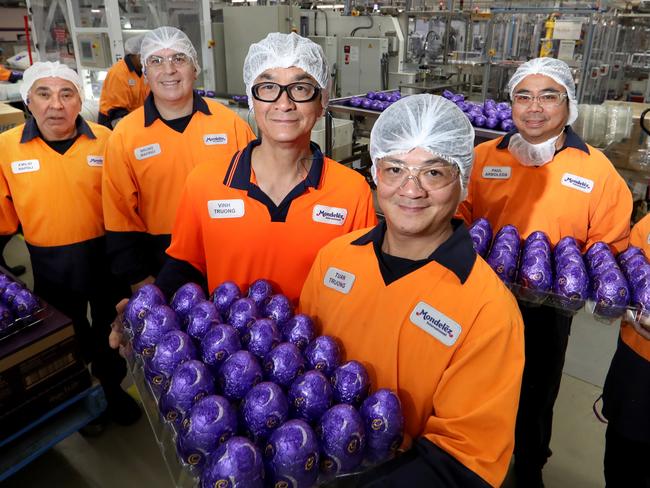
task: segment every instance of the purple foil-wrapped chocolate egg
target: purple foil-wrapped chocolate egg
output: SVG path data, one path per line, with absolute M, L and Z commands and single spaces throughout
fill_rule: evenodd
M 597 254 L 601 252 L 606 252 L 611 254 L 611 250 L 607 244 L 601 241 L 600 241 L 593 244 L 588 250 L 585 254 L 585 256 L 588 262 Z
M 312 424 L 316 423 L 327 409 L 330 408 L 333 402 L 333 393 L 330 383 L 327 379 L 320 371 L 310 370 L 296 379 L 291 385 L 288 394 L 292 416 L 296 418 L 300 418 Z
M 289 406 L 287 398 L 281 387 L 274 383 L 270 382 L 262 382 L 252 388 L 245 396 L 240 407 L 243 426 L 247 433 L 247 436 L 257 444 L 263 444 L 275 429 L 287 421 L 289 417 Z
M 304 314 L 298 314 L 288 320 L 283 329 L 283 334 L 285 340 L 294 344 L 302 351 L 316 336 L 315 326 L 311 318 Z
M 446 89 L 446 90 L 443 91 L 442 96 L 447 99 L 451 100 L 453 98 L 454 94 L 452 91 Z
M 263 488 L 265 474 L 263 456 L 258 447 L 244 437 L 232 437 L 225 442 L 208 460 L 201 476 L 201 488 Z
M 213 291 L 211 298 L 220 314 L 224 317 L 226 316 L 232 304 L 241 297 L 241 292 L 237 284 L 231 281 L 225 281 Z
M 621 262 L 621 268 L 628 277 L 629 278 L 630 273 L 637 269 L 649 264 L 647 260 L 643 254 L 637 254 L 627 258 L 622 264 Z
M 262 381 L 263 377 L 262 369 L 257 359 L 249 351 L 241 350 L 234 353 L 228 357 L 221 367 L 218 374 L 218 381 L 224 396 L 232 401 L 238 401 L 242 399 L 251 388 Z
M 579 247 L 576 239 L 571 236 L 566 236 L 559 240 L 554 249 L 555 254 L 561 254 L 565 249 L 569 248 L 579 250 Z
M 381 461 L 391 457 L 402 443 L 404 428 L 404 419 L 399 398 L 389 389 L 380 389 L 366 399 L 359 410 L 363 420 L 366 434 L 367 446 L 366 451 L 368 459 L 373 462 Z
M 125 307 L 123 324 L 137 334 L 142 327 L 145 315 L 155 306 L 166 304 L 165 296 L 159 288 L 152 284 L 146 284 L 135 292 Z
M 4 291 L 9 284 L 14 282 L 10 277 L 0 272 L 0 297 Z
M 24 318 L 33 315 L 40 307 L 40 303 L 37 297 L 29 290 L 25 288 L 17 292 L 14 296 L 11 306 L 15 314 L 16 318 Z
M 216 374 L 228 357 L 241 349 L 241 344 L 239 335 L 233 327 L 227 324 L 218 324 L 211 327 L 206 333 L 200 343 L 202 361 Z
M 624 312 L 624 308 L 628 305 L 630 298 L 630 293 L 627 282 L 619 268 L 615 267 L 608 270 L 598 275 L 592 276 L 592 293 L 591 297 L 595 303 L 594 313 L 601 316 L 611 318 L 617 318 Z
M 336 403 L 345 403 L 358 407 L 367 396 L 370 388 L 370 379 L 365 367 L 360 363 L 353 360 L 346 363 L 336 368 L 331 378 L 333 389 L 334 399 Z
M 324 373 L 329 378 L 336 368 L 340 365 L 342 360 L 340 348 L 336 340 L 332 337 L 324 335 L 318 337 L 307 346 L 304 352 L 306 361 L 309 368 L 319 370 Z
M 579 263 L 571 262 L 564 265 L 556 263 L 554 283 L 553 284 L 553 292 L 557 297 L 561 306 L 569 310 L 577 310 L 581 308 L 588 296 L 589 284 L 588 275 L 584 264 L 581 260 Z
M 627 275 L 629 283 L 633 286 L 637 286 L 642 280 L 650 278 L 650 263 L 644 263 L 640 265 L 633 268 L 628 271 Z
M 319 448 L 317 438 L 313 430 L 308 424 L 301 420 L 294 419 L 287 422 L 274 431 L 271 435 L 264 451 L 270 486 L 283 486 L 295 488 L 306 488 L 314 485 L 318 476 L 319 466 Z
M 327 474 L 344 474 L 352 471 L 360 465 L 364 458 L 366 443 L 366 439 L 364 423 L 362 418 L 355 408 L 347 404 L 336 405 L 325 412 L 319 421 L 316 431 L 320 441 L 321 451 L 321 468 Z
M 230 404 L 226 398 L 216 395 L 209 395 L 196 402 L 191 408 L 182 422 L 177 439 L 177 450 L 179 455 L 185 463 L 202 467 L 205 463 L 206 458 L 214 452 L 229 439 L 236 435 L 238 427 L 237 412 L 234 406 Z
M 13 323 L 14 319 L 13 313 L 11 309 L 6 305 L 0 302 L 0 331 L 7 328 Z
M 263 315 L 274 320 L 281 328 L 293 315 L 293 308 L 289 299 L 285 296 L 281 294 L 277 294 L 270 297 L 269 301 L 265 305 Z
M 493 235 L 491 226 L 488 220 L 484 218 L 479 218 L 472 224 L 469 230 L 469 233 L 472 239 L 474 248 L 481 257 L 485 257 L 489 250 Z
M 635 246 L 629 246 L 626 250 L 620 253 L 617 257 L 619 264 L 623 267 L 626 265 L 629 259 L 639 255 L 644 256 L 643 251 L 639 248 Z
M 632 295 L 632 304 L 639 309 L 646 311 L 650 310 L 650 278 L 639 281 L 635 286 L 633 286 L 631 291 Z
M 137 331 L 133 340 L 133 348 L 137 353 L 142 355 L 146 358 L 150 358 L 154 352 L 153 348 L 157 344 L 164 334 L 172 330 L 180 329 L 178 320 L 174 311 L 169 307 L 165 305 L 156 305 L 145 314 L 141 331 Z
M 249 352 L 262 359 L 275 347 L 282 341 L 282 337 L 275 323 L 272 319 L 265 318 L 257 320 L 252 324 L 248 333 L 242 336 L 242 340 Z
M 171 377 L 167 388 L 160 398 L 159 407 L 165 419 L 179 426 L 183 418 L 194 404 L 202 398 L 215 393 L 214 379 L 207 367 L 200 360 L 188 360 L 177 367 Z
M 273 293 L 273 289 L 271 284 L 266 280 L 262 279 L 258 279 L 252 283 L 249 287 L 247 296 L 253 300 L 259 308 L 262 306 Z
M 258 316 L 257 306 L 253 300 L 249 298 L 241 298 L 234 302 L 231 306 L 228 313 L 228 323 L 234 327 L 239 332 L 240 336 L 246 334 L 249 328 Z
M 179 330 L 173 330 L 164 334 L 155 347 L 153 355 L 150 360 L 145 363 L 144 371 L 146 377 L 156 394 L 160 394 L 168 385 L 169 380 L 176 369 L 179 365 L 186 361 L 197 358 L 197 351 L 189 335 Z
M 511 118 L 506 118 L 501 121 L 500 126 L 502 130 L 508 132 L 515 128 L 514 122 Z M 501 115 L 506 113 L 501 112 L 503 113 L 498 113 L 497 117 L 501 120 Z
M 176 313 L 181 324 L 185 324 L 189 313 L 192 308 L 201 301 L 205 301 L 206 297 L 204 291 L 197 283 L 186 283 L 179 288 L 174 295 L 171 301 L 170 306 Z
M 24 290 L 26 288 L 21 284 L 16 282 L 12 282 L 7 285 L 4 290 L 1 296 L 2 301 L 7 304 L 11 306 L 13 302 L 16 295 Z
M 486 260 L 502 281 L 506 283 L 513 283 L 516 273 L 518 257 L 517 255 L 510 251 L 493 245 L 492 249 L 489 254 Z
M 208 300 L 202 300 L 195 304 L 187 315 L 187 321 L 186 332 L 199 343 L 211 327 L 222 322 L 221 317 L 214 303 Z
M 363 98 L 361 101 L 361 108 L 368 109 L 371 107 L 373 100 L 372 100 L 368 98 Z
M 272 381 L 285 388 L 288 388 L 297 376 L 301 375 L 305 369 L 305 361 L 301 352 L 298 347 L 291 343 L 286 342 L 280 344 L 270 351 L 264 359 L 264 363 L 265 375 L 268 380 Z

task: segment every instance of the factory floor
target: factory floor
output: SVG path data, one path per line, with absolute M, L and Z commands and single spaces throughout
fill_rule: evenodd
M 544 479 L 546 488 L 596 488 L 605 486 L 602 471 L 605 425 L 599 422 L 593 414 L 592 405 L 601 392 L 606 372 L 616 344 L 618 326 L 597 323 L 582 311 L 574 319 L 561 389 L 555 408 L 553 439 L 551 443 L 553 454 L 544 470 Z M 174 486 L 162 460 L 147 420 L 145 416 L 132 427 L 111 426 L 99 437 L 87 438 L 75 433 L 0 485 L 3 488 L 22 488 L 36 486 L 46 486 L 72 488 L 135 488 L 145 487 L 170 488 Z M 24 242 L 16 236 L 5 249 L 5 258 L 9 265 L 26 264 L 29 272 L 21 278 L 31 286 L 31 271 Z M 504 483 L 503 488 L 513 488 L 514 484 L 510 475 Z

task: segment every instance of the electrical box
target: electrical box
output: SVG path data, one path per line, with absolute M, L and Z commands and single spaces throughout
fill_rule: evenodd
M 382 89 L 382 58 L 388 55 L 388 38 L 343 37 L 339 44 L 339 79 L 341 96 L 345 97 Z
M 77 41 L 79 49 L 79 60 L 83 68 L 92 68 L 109 69 L 112 65 L 110 46 L 108 33 L 100 32 L 102 33 L 81 33 L 77 34 Z
M 333 36 L 309 36 L 309 39 L 321 46 L 323 50 L 329 66 L 330 68 L 330 72 L 334 72 L 334 65 L 336 64 L 338 52 L 337 37 Z

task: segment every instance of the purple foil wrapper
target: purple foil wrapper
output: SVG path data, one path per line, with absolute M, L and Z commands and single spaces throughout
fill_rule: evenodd
M 142 327 L 145 315 L 154 307 L 158 305 L 165 305 L 166 301 L 163 293 L 154 284 L 146 284 L 135 292 L 127 304 L 125 309 L 123 322 L 125 327 L 131 329 L 136 335 Z
M 265 305 L 263 314 L 265 317 L 273 319 L 279 326 L 283 327 L 285 323 L 293 316 L 293 308 L 289 299 L 285 296 L 281 294 L 278 294 L 271 296 Z
M 243 427 L 246 431 L 248 438 L 252 440 L 257 444 L 264 444 L 273 431 L 288 420 L 289 414 L 289 406 L 287 398 L 281 387 L 271 382 L 262 382 L 252 388 L 245 396 L 240 407 Z
M 147 358 L 153 355 L 153 348 L 168 331 L 180 329 L 176 313 L 169 307 L 165 305 L 156 305 L 145 314 L 143 322 L 142 329 L 136 332 L 133 341 L 133 347 L 136 352 Z
M 315 327 L 311 318 L 304 314 L 297 314 L 286 322 L 283 331 L 284 340 L 294 344 L 302 351 L 316 336 Z
M 186 283 L 179 288 L 174 295 L 170 303 L 170 307 L 175 311 L 181 324 L 185 324 L 190 310 L 201 301 L 204 301 L 206 298 L 205 294 L 200 286 L 195 283 Z
M 364 366 L 360 363 L 354 360 L 343 364 L 336 369 L 331 378 L 331 382 L 333 387 L 334 399 L 336 403 L 344 403 L 352 405 L 356 407 L 360 406 L 367 396 L 370 388 L 370 381 L 369 376 Z
M 173 330 L 164 334 L 154 349 L 153 357 L 145 363 L 144 370 L 145 375 L 153 390 L 159 395 L 166 388 L 173 373 L 179 365 L 186 361 L 197 358 L 197 351 L 190 337 L 185 333 L 179 330 Z
M 238 401 L 242 399 L 251 388 L 262 381 L 263 377 L 262 369 L 257 359 L 249 351 L 240 350 L 228 357 L 219 371 L 218 376 L 218 381 L 224 396 L 232 401 Z
M 275 323 L 272 319 L 265 318 L 256 320 L 251 326 L 250 329 L 246 334 L 242 335 L 242 342 L 250 352 L 260 359 L 262 359 L 275 347 L 282 341 L 282 337 Z
M 233 327 L 227 324 L 218 324 L 213 326 L 204 336 L 201 342 L 201 359 L 211 370 L 215 375 L 219 370 L 228 357 L 241 349 L 241 345 L 238 333 Z
M 291 343 L 286 342 L 280 344 L 270 351 L 264 360 L 265 377 L 269 380 L 287 389 L 295 379 L 305 371 L 305 360 L 298 347 Z
M 469 233 L 472 239 L 475 251 L 482 257 L 485 257 L 489 250 L 493 235 L 493 232 L 490 224 L 488 220 L 484 218 L 480 218 L 475 220 L 469 229 Z
M 179 426 L 183 418 L 194 404 L 204 397 L 215 393 L 214 380 L 212 375 L 207 368 L 201 361 L 195 360 L 188 360 L 178 366 L 172 375 L 169 384 L 167 388 L 160 398 L 159 407 L 165 419 Z
M 263 457 L 258 447 L 244 437 L 232 437 L 225 442 L 209 459 L 201 475 L 201 488 L 264 488 L 264 479 L 265 475 Z
M 320 371 L 311 370 L 300 376 L 294 381 L 289 389 L 288 396 L 291 412 L 293 417 L 302 419 L 312 424 L 316 423 L 327 409 L 331 407 L 333 400 L 333 395 L 330 383 L 327 379 Z
M 233 281 L 226 281 L 217 287 L 213 292 L 211 298 L 220 314 L 224 317 L 227 315 L 229 309 L 233 303 L 241 297 L 241 292 L 238 286 Z
M 258 311 L 254 301 L 249 298 L 241 298 L 233 303 L 229 309 L 227 322 L 235 328 L 241 336 L 245 335 L 252 324 L 258 318 Z
M 251 284 L 248 290 L 247 296 L 253 300 L 260 309 L 273 294 L 273 289 L 271 285 L 268 281 L 263 279 L 259 279 Z
M 342 360 L 340 348 L 337 341 L 332 337 L 324 335 L 318 337 L 307 346 L 304 352 L 306 361 L 309 368 L 318 370 L 322 372 L 329 378 L 336 368 L 340 365 Z
M 320 441 L 321 451 L 321 469 L 327 474 L 334 474 L 338 475 L 351 472 L 361 464 L 365 455 L 366 439 L 364 423 L 360 415 L 353 406 L 345 404 L 340 404 L 333 407 L 324 413 L 319 422 L 316 431 Z
M 290 420 L 281 426 L 272 433 L 264 450 L 269 486 L 288 486 L 296 488 L 307 488 L 313 486 L 317 480 L 319 469 L 319 447 L 316 435 L 310 426 L 302 420 Z
M 387 389 L 380 389 L 365 400 L 359 412 L 364 422 L 367 443 L 366 454 L 368 459 L 372 462 L 379 462 L 392 457 L 403 441 L 404 425 L 404 419 L 399 399 L 396 394 Z
M 213 302 L 206 300 L 201 300 L 193 306 L 187 315 L 187 321 L 186 332 L 194 339 L 200 342 L 207 331 L 214 325 L 221 323 L 222 319 Z

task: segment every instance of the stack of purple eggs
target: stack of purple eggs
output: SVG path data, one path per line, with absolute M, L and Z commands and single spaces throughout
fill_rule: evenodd
M 618 261 L 628 281 L 631 292 L 631 304 L 640 311 L 647 313 L 650 308 L 650 264 L 641 249 L 631 245 L 628 249 L 619 254 Z
M 352 97 L 346 100 L 347 105 L 354 107 L 358 107 L 366 109 L 380 112 L 386 109 L 393 103 L 397 101 L 401 98 L 401 93 L 397 90 L 390 92 L 375 92 L 371 91 L 367 93 L 365 97 Z
M 576 241 L 573 237 L 568 236 L 561 239 L 556 245 L 554 251 L 554 278 L 552 290 L 556 304 L 562 308 L 571 311 L 577 311 L 584 305 L 585 301 L 588 297 L 589 287 L 589 279 L 585 265 L 578 245 Z
M 22 319 L 26 319 L 38 311 L 41 307 L 39 300 L 33 293 L 22 284 L 15 281 L 7 275 L 0 273 L 0 334 L 9 332 L 15 329 L 14 325 L 18 326 L 26 321 L 18 323 L 17 320 Z
M 361 469 L 362 462 L 374 463 L 390 458 L 402 442 L 404 422 L 398 397 L 389 390 L 379 390 L 371 395 L 369 376 L 364 366 L 356 361 L 345 362 L 337 340 L 328 336 L 317 336 L 313 320 L 304 314 L 294 315 L 292 304 L 284 295 L 275 294 L 268 280 L 256 280 L 244 295 L 234 282 L 221 283 L 207 300 L 201 288 L 191 283 L 179 288 L 168 307 L 161 292 L 153 285 L 146 285 L 133 295 L 124 318 L 132 332 L 134 349 L 144 363 L 145 376 L 159 402 L 161 416 L 175 430 L 178 456 L 207 487 L 226 479 L 234 486 L 260 486 L 285 482 L 298 487 L 312 486 L 320 475 L 326 478 Z
M 519 286 L 519 297 L 528 301 L 539 303 L 545 300 L 552 285 L 552 258 L 550 242 L 546 234 L 540 231 L 536 231 L 531 233 L 524 242 L 519 270 L 517 280 Z
M 481 257 L 485 258 L 488 253 L 492 241 L 493 233 L 491 226 L 488 220 L 484 218 L 479 218 L 473 222 L 469 229 L 469 233 L 472 239 L 474 249 Z
M 442 96 L 455 103 L 466 115 L 472 124 L 476 127 L 484 127 L 498 130 L 509 131 L 514 128 L 514 124 L 512 120 L 512 111 L 510 105 L 504 102 L 498 103 L 491 99 L 488 99 L 483 103 L 468 102 L 463 94 L 456 94 L 448 90 L 444 90 Z
M 519 257 L 521 240 L 518 230 L 513 225 L 506 225 L 497 233 L 486 261 L 490 265 L 500 278 L 503 281 L 507 284 L 513 283 L 515 279 Z
M 627 281 L 617 263 L 608 245 L 602 242 L 596 242 L 589 249 L 585 255 L 585 259 L 589 276 L 591 283 L 590 298 L 595 303 L 594 314 L 609 319 L 615 319 L 622 315 L 630 301 L 630 292 Z

